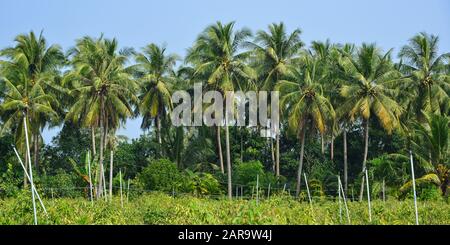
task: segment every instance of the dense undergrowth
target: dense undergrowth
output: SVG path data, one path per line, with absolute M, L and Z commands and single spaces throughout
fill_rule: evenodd
M 48 212 L 46 216 L 38 205 L 38 224 L 344 224 L 348 223 L 344 206 L 342 205 L 342 216 L 339 215 L 339 203 L 335 201 L 315 199 L 312 207 L 306 202 L 300 202 L 287 196 L 274 196 L 267 200 L 260 200 L 257 204 L 256 200 L 235 200 L 199 198 L 184 196 L 174 198 L 168 195 L 160 193 L 154 193 L 131 197 L 128 202 L 125 198 L 122 209 L 120 198 L 115 196 L 112 202 L 101 200 L 92 203 L 88 200 L 81 198 L 57 198 L 44 200 Z M 372 201 L 372 223 L 368 219 L 368 213 L 367 202 L 348 202 L 348 206 L 351 224 L 414 224 L 414 208 L 412 200 L 408 199 L 401 201 L 391 199 L 385 202 L 378 200 Z M 0 224 L 33 224 L 33 211 L 29 193 L 24 193 L 15 198 L 0 199 Z M 450 224 L 450 204 L 444 201 L 423 201 L 418 203 L 419 213 L 420 224 Z

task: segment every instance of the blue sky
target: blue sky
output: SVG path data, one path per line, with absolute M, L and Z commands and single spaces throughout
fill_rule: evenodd
M 238 28 L 246 26 L 253 31 L 266 28 L 269 23 L 284 21 L 289 30 L 300 28 L 303 32 L 301 36 L 304 42 L 308 44 L 313 40 L 324 40 L 328 38 L 333 42 L 349 42 L 357 44 L 364 42 L 375 42 L 385 50 L 393 48 L 396 53 L 414 34 L 423 31 L 440 36 L 440 52 L 450 52 L 450 1 L 444 0 L 423 1 L 419 0 L 380 0 L 376 1 L 354 0 L 328 1 L 260 0 L 256 1 L 234 0 L 196 0 L 184 1 L 166 0 L 155 1 L 133 0 L 122 1 L 108 0 L 43 0 L 37 1 L 15 0 L 0 0 L 0 48 L 12 46 L 15 35 L 33 30 L 37 32 L 42 30 L 49 43 L 59 43 L 65 51 L 74 44 L 74 40 L 85 35 L 98 36 L 102 33 L 107 37 L 117 37 L 121 46 L 140 48 L 151 42 L 159 44 L 167 43 L 169 52 L 175 52 L 184 57 L 186 49 L 191 46 L 196 37 L 206 26 L 219 20 L 224 22 L 235 21 Z M 133 138 L 138 137 L 142 132 L 139 128 L 140 120 L 130 120 L 118 133 Z M 51 129 L 44 132 L 45 142 L 49 142 L 59 129 Z

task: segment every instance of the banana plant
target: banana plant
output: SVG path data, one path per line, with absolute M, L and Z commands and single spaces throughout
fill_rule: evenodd
M 85 183 L 86 183 L 88 187 L 92 185 L 92 186 L 96 186 L 96 182 L 98 173 L 98 165 L 95 159 L 90 163 L 91 167 L 90 165 L 91 178 L 89 178 L 89 163 L 90 159 L 89 158 L 89 154 L 86 154 L 85 157 L 84 163 L 80 162 L 81 163 L 77 163 L 74 159 L 69 157 L 69 162 L 77 175 L 82 178 Z M 94 191 L 95 193 L 95 189 L 94 187 Z

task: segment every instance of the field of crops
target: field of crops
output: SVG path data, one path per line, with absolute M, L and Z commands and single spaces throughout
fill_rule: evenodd
M 48 215 L 43 214 L 42 210 L 38 205 L 38 224 L 348 224 L 344 205 L 341 206 L 343 212 L 339 215 L 339 203 L 328 200 L 314 200 L 312 209 L 308 202 L 300 202 L 287 196 L 275 196 L 268 200 L 261 200 L 257 203 L 253 200 L 236 200 L 230 201 L 223 199 L 218 200 L 192 197 L 178 197 L 174 198 L 165 194 L 154 193 L 130 198 L 128 202 L 124 198 L 122 207 L 120 199 L 116 196 L 112 202 L 98 201 L 92 203 L 88 200 L 81 198 L 68 198 L 48 199 L 44 200 Z M 372 202 L 372 222 L 369 222 L 367 202 L 348 202 L 350 224 L 414 224 L 414 206 L 411 200 L 400 201 L 394 200 L 383 201 L 377 200 Z M 0 200 L 0 224 L 33 224 L 33 210 L 29 195 L 25 193 L 16 198 Z M 450 204 L 443 201 L 424 201 L 419 203 L 419 216 L 420 224 L 450 224 Z

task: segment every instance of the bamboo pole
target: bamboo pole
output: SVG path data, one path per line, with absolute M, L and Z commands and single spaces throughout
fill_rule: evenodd
M 342 211 L 341 196 L 341 187 L 339 183 L 339 181 L 338 182 L 338 195 L 339 211 L 339 222 L 342 223 Z M 339 180 L 339 176 L 338 179 Z
M 20 157 L 15 147 L 13 146 L 14 151 L 23 169 L 27 179 L 30 181 L 32 190 L 36 195 L 39 201 L 41 206 L 43 209 L 45 214 L 47 215 L 47 211 L 40 196 L 37 191 L 35 187 L 33 182 L 32 182 L 30 177 L 27 171 L 26 170 L 25 166 Z M 53 192 L 52 194 L 52 199 L 53 197 Z
M 346 209 L 346 213 L 348 222 L 349 225 L 351 223 L 349 213 L 347 202 L 344 190 L 342 183 L 340 179 L 340 176 L 338 176 L 338 180 L 342 194 L 345 208 Z
M 90 190 L 90 197 L 91 203 L 93 206 L 93 190 L 92 183 L 91 166 L 90 157 L 90 153 L 91 152 L 87 151 L 88 167 L 89 186 Z
M 354 190 L 353 185 L 351 190 L 352 194 L 352 201 L 354 201 L 355 200 L 354 195 Z
M 127 183 L 128 181 L 127 186 L 127 204 L 129 200 L 129 196 L 130 184 L 130 179 L 128 179 Z
M 24 123 L 25 137 L 27 152 L 29 166 L 30 182 L 32 186 L 34 185 L 33 182 L 33 177 L 31 161 L 30 148 L 29 143 L 27 126 L 26 117 L 23 118 Z M 34 224 L 37 225 L 37 217 L 36 208 L 35 197 L 35 193 L 32 188 L 32 198 L 34 217 Z
M 306 173 L 304 173 L 305 184 L 306 186 L 308 197 L 310 205 L 311 211 L 312 213 L 313 211 L 312 200 L 310 192 L 308 183 L 306 175 Z
M 107 201 L 107 197 L 106 186 L 105 171 L 105 169 L 104 167 L 102 172 L 103 186 L 103 193 L 105 201 Z
M 121 204 L 122 209 L 123 207 L 123 201 L 122 186 L 122 177 L 121 170 L 119 170 L 119 176 L 120 180 L 119 178 L 120 188 L 120 192 Z
M 370 192 L 369 183 L 367 167 L 366 167 L 365 171 L 366 183 L 367 191 L 368 205 L 369 217 L 369 221 L 372 222 L 371 205 Z
M 259 200 L 259 176 L 257 173 L 256 188 L 256 203 L 258 206 Z
M 110 152 L 110 165 L 109 182 L 109 197 L 111 201 L 112 199 L 112 194 L 113 190 L 112 192 L 113 186 L 113 158 L 114 154 L 112 150 Z M 105 184 L 106 186 L 106 183 Z
M 412 176 L 413 192 L 414 198 L 415 216 L 416 225 L 419 225 L 418 213 L 417 200 L 416 192 L 415 181 L 414 168 L 412 152 L 411 150 L 409 151 L 410 155 L 411 171 Z

